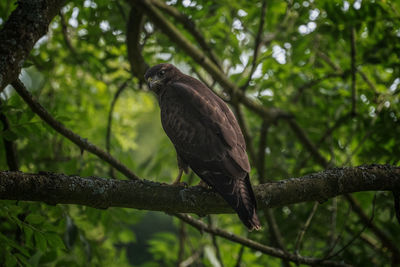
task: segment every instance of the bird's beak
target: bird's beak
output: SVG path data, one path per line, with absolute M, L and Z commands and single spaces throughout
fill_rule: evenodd
M 151 77 L 150 76 L 147 80 L 147 83 L 150 89 L 151 90 L 155 89 L 153 88 L 155 84 L 156 84 L 160 81 L 158 79 L 154 79 Z

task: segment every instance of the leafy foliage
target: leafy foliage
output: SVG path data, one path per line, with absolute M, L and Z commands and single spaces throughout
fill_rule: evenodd
M 395 1 L 311 1 L 268 1 L 258 57 L 254 59 L 255 40 L 260 23 L 261 1 L 167 1 L 167 4 L 192 20 L 221 63 L 230 80 L 242 87 L 251 76 L 245 95 L 266 107 L 277 107 L 295 115 L 295 119 L 331 166 L 383 163 L 398 165 L 400 158 L 399 92 L 400 87 L 400 4 Z M 116 93 L 126 82 L 126 87 L 117 100 L 112 114 L 111 153 L 141 177 L 168 183 L 177 173 L 175 152 L 161 128 L 156 100 L 130 72 L 126 43 L 126 24 L 130 8 L 129 1 L 83 0 L 68 2 L 50 25 L 48 34 L 36 44 L 21 74 L 21 78 L 32 93 L 52 115 L 81 136 L 101 147 L 105 147 L 110 107 Z M 178 259 L 180 238 L 185 238 L 182 261 L 193 256 L 194 266 L 218 266 L 217 250 L 210 237 L 189 228 L 179 235 L 180 226 L 167 215 L 115 208 L 105 211 L 85 207 L 1 201 L 0 214 L 0 261 L 7 266 L 108 266 L 175 266 Z M 0 124 L 0 138 L 15 143 L 20 170 L 27 172 L 52 171 L 83 176 L 124 177 L 95 156 L 83 151 L 59 135 L 32 112 L 9 86 L 1 96 L 0 112 L 6 116 L 10 127 Z M 388 266 L 392 260 L 392 254 L 371 229 L 363 229 L 364 225 L 345 199 L 340 197 L 320 205 L 300 246 L 300 255 L 324 258 L 330 252 L 337 251 L 362 232 L 344 251 L 333 258 L 359 266 Z M 266 177 L 271 181 L 305 174 L 325 168 L 317 163 L 305 148 L 285 121 L 281 120 L 268 126 L 266 147 L 260 147 L 264 137 L 260 136 L 262 118 L 247 109 L 242 109 L 252 140 L 248 145 L 262 151 L 265 173 L 259 174 L 257 159 L 253 159 L 252 181 L 257 184 L 257 178 Z M 223 90 L 199 64 L 161 31 L 146 17 L 140 39 L 144 59 L 150 65 L 165 61 L 172 62 L 188 74 L 202 78 L 221 94 Z M 374 193 L 355 194 L 355 198 L 368 216 L 374 213 L 373 223 L 398 247 L 400 231 L 393 214 L 391 194 L 379 191 L 373 207 Z M 296 239 L 312 209 L 313 202 L 274 209 L 273 214 L 288 251 L 296 250 Z M 240 260 L 243 266 L 281 266 L 281 261 L 244 248 L 240 258 L 240 245 L 217 239 L 222 261 L 226 266 L 233 266 Z M 231 215 L 213 215 L 215 225 L 241 235 L 247 234 L 237 218 Z M 258 211 L 265 227 L 261 232 L 248 234 L 251 239 L 276 247 L 276 242 L 268 229 L 264 211 Z M 0 28 L 15 7 L 16 0 L 0 1 Z M 196 40 L 181 22 L 164 12 L 164 16 L 176 26 L 184 37 L 198 47 Z M 4 142 L 0 142 L 0 169 L 8 169 Z M 356 114 L 352 113 L 353 88 L 355 88 Z M 354 34 L 354 59 L 351 55 L 352 30 Z M 189 184 L 196 184 L 198 179 L 190 177 Z M 251 74 L 253 59 L 256 69 Z

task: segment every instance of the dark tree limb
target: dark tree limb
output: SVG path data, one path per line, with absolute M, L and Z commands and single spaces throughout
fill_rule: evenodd
M 3 141 L 5 149 L 4 153 L 5 153 L 7 164 L 9 168 L 10 171 L 15 171 L 19 170 L 17 157 L 16 150 L 16 145 L 13 141 L 7 140 L 3 135 Z M 3 131 L 7 131 L 10 127 L 9 122 L 5 114 L 1 112 L 2 102 L 0 98 L 0 120 L 3 125 Z
M 20 0 L 17 7 L 10 16 L 0 31 L 0 93 L 9 84 L 17 78 L 24 63 L 34 45 L 41 37 L 47 33 L 48 27 L 52 19 L 56 16 L 63 5 L 67 1 L 63 0 L 38 0 L 34 1 L 30 0 Z
M 197 220 L 188 215 L 182 214 L 176 214 L 177 217 L 201 231 L 207 232 L 211 234 L 219 236 L 234 242 L 269 255 L 294 262 L 299 263 L 311 265 L 328 266 L 351 266 L 344 263 L 333 261 L 314 258 L 304 257 L 286 253 L 279 249 L 273 247 L 267 246 L 247 238 L 242 237 L 221 229 L 211 227 L 199 220 Z
M 103 160 L 111 165 L 127 177 L 131 179 L 139 179 L 136 175 L 124 165 L 108 153 L 88 141 L 70 130 L 66 127 L 60 122 L 53 118 L 50 114 L 40 103 L 33 99 L 32 95 L 30 93 L 19 79 L 18 79 L 12 83 L 12 84 L 18 94 L 19 94 L 32 110 L 35 113 L 55 130 L 62 135 L 80 147 L 82 151 L 86 150 L 94 154 Z
M 129 15 L 126 28 L 126 32 L 127 38 L 126 37 L 128 56 L 128 60 L 130 64 L 131 68 L 131 73 L 142 82 L 144 82 L 144 75 L 148 67 L 148 66 L 143 57 L 141 52 L 142 48 L 140 44 L 140 34 L 143 30 L 144 16 L 143 12 L 135 6 L 132 6 Z
M 171 186 L 145 180 L 113 180 L 94 177 L 85 178 L 51 173 L 31 174 L 19 172 L 2 171 L 0 175 L 0 199 L 35 201 L 41 201 L 54 204 L 77 204 L 103 208 L 112 207 L 122 207 L 178 213 L 212 214 L 217 213 L 233 213 L 233 211 L 220 196 L 210 190 L 197 186 L 187 188 L 178 186 Z M 366 165 L 368 166 L 337 168 L 296 178 L 284 180 L 277 182 L 258 185 L 254 189 L 258 206 L 262 209 L 304 202 L 315 201 L 322 202 L 330 198 L 344 194 L 363 191 L 391 191 L 400 188 L 400 167 L 385 165 Z

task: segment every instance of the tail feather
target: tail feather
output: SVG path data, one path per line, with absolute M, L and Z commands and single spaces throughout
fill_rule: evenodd
M 214 187 L 228 203 L 236 212 L 240 219 L 249 230 L 249 231 L 261 229 L 261 224 L 258 217 L 256 213 L 256 200 L 250 182 L 248 173 L 244 178 L 234 180 L 232 184 L 226 186 L 223 191 L 221 187 Z M 228 190 L 229 187 L 232 190 Z
M 239 200 L 237 212 L 240 218 L 250 231 L 255 230 L 261 230 L 261 225 L 259 219 L 256 213 L 256 200 L 249 180 L 249 176 L 247 175 L 244 180 L 240 179 L 238 186 L 238 193 L 241 200 Z

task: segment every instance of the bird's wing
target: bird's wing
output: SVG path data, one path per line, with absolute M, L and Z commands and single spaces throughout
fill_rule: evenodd
M 232 162 L 226 162 L 226 167 L 235 172 L 233 164 L 246 172 L 250 171 L 244 140 L 237 122 L 233 114 L 224 102 L 203 84 L 194 79 L 188 83 L 176 82 L 168 85 L 168 87 L 161 103 L 163 125 L 166 132 L 178 150 L 184 154 L 195 153 L 190 156 L 197 156 L 207 161 L 220 160 L 225 157 L 227 161 L 234 161 Z

